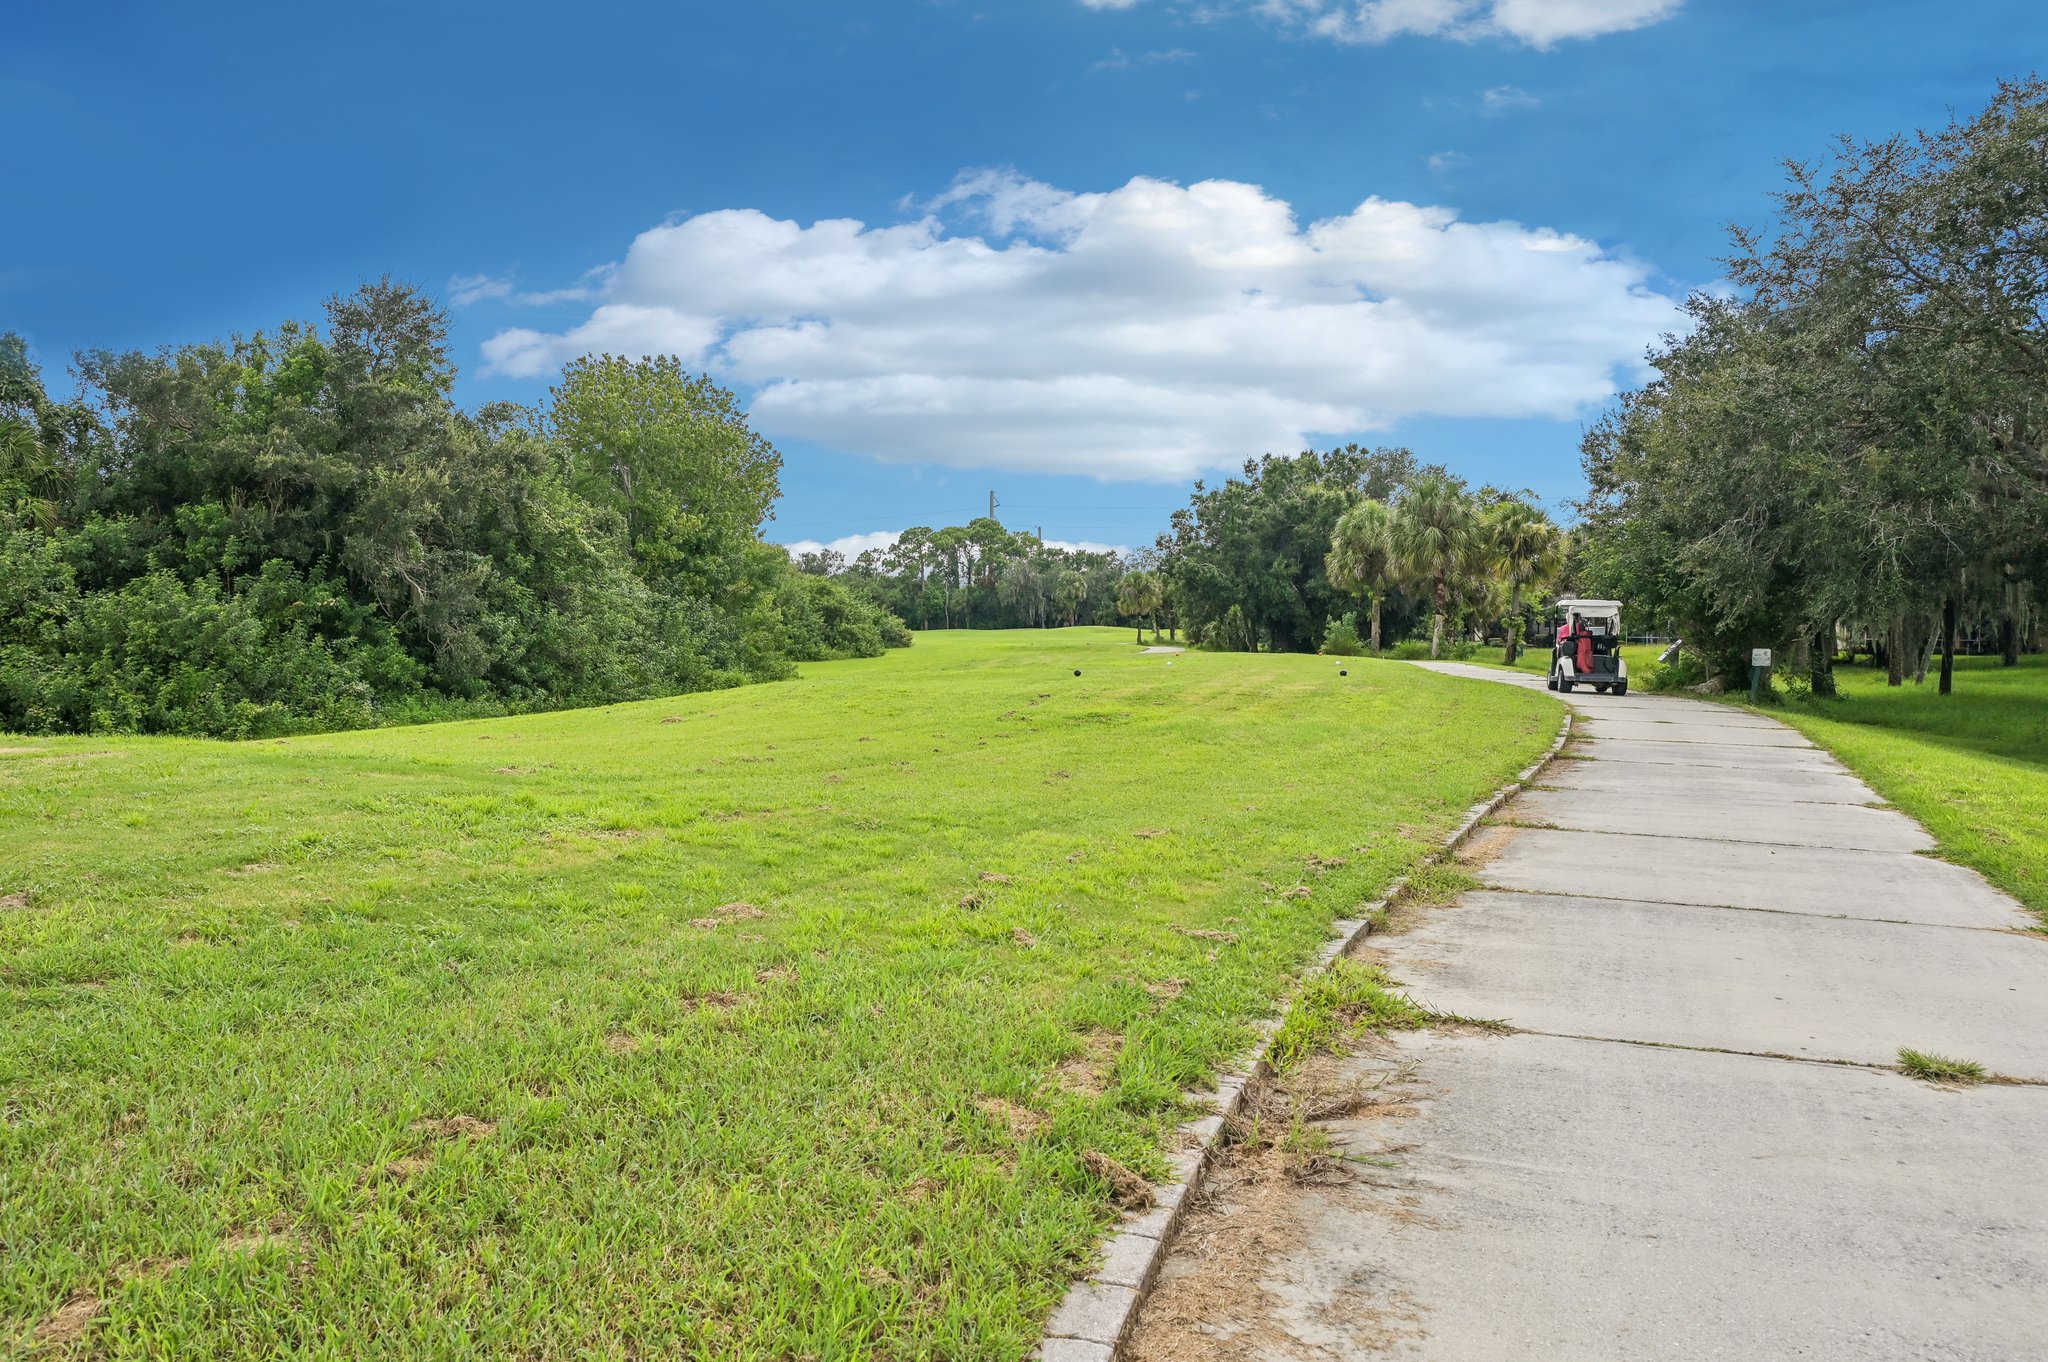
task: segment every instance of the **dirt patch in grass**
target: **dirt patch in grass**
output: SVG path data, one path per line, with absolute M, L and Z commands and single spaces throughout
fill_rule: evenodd
M 386 1176 L 397 1181 L 404 1181 L 421 1172 L 431 1165 L 432 1159 L 424 1154 L 417 1154 L 396 1159 L 385 1165 L 383 1171 Z
M 0 896 L 0 910 L 28 908 L 32 901 L 29 893 L 25 891 L 17 891 Z
M 1234 943 L 1239 939 L 1237 933 L 1215 929 L 1188 928 L 1176 925 L 1171 929 L 1179 934 L 1190 938 L 1225 943 Z
M 1036 936 L 1022 927 L 1013 928 L 1011 935 L 1013 943 L 1018 946 L 1027 949 L 1034 948 L 1040 944 Z
M 712 910 L 712 915 L 689 920 L 691 925 L 703 930 L 714 930 L 730 922 L 746 920 L 759 920 L 768 917 L 766 910 L 746 901 L 736 901 L 720 905 Z
M 786 965 L 775 965 L 758 970 L 755 976 L 758 982 L 767 983 L 783 983 L 792 982 L 798 979 L 798 973 L 793 967 Z
M 1013 882 L 1013 876 L 1001 872 L 983 871 L 978 877 L 981 882 L 1002 885 L 1007 885 Z
M 1054 1083 L 1065 1091 L 1086 1096 L 1099 1096 L 1106 1090 L 1122 1047 L 1122 1037 L 1116 1032 L 1097 1029 L 1086 1034 L 1081 1052 L 1065 1058 L 1054 1068 Z
M 642 1042 L 636 1037 L 627 1033 L 620 1032 L 608 1034 L 603 1040 L 604 1047 L 608 1052 L 616 1055 L 632 1053 L 641 1048 Z
M 1029 1140 L 1047 1124 L 1047 1118 L 1041 1113 L 1002 1098 L 985 1097 L 977 1100 L 976 1106 L 985 1115 L 1007 1128 L 1012 1136 L 1019 1141 Z
M 272 1249 L 300 1252 L 307 1246 L 303 1237 L 293 1232 L 270 1229 L 240 1231 L 223 1240 L 219 1247 L 221 1252 L 233 1256 L 246 1256 Z M 469 1120 L 473 1118 L 460 1117 L 455 1120 Z
M 76 1342 L 84 1336 L 91 1323 L 105 1308 L 105 1302 L 90 1292 L 81 1291 L 75 1293 L 35 1327 L 30 1336 L 31 1343 L 48 1348 L 64 1347 Z
M 459 1114 L 443 1118 L 427 1118 L 414 1122 L 411 1128 L 416 1132 L 438 1140 L 473 1139 L 487 1138 L 494 1134 L 497 1128 L 495 1123 L 468 1114 Z
M 1155 1201 L 1154 1190 L 1148 1181 L 1106 1154 L 1091 1150 L 1083 1153 L 1081 1162 L 1091 1174 L 1109 1185 L 1112 1204 L 1121 1210 L 1132 1211 L 1149 1208 Z
M 1149 982 L 1141 986 L 1145 992 L 1156 998 L 1169 1001 L 1180 997 L 1189 983 L 1186 979 L 1176 977 Z

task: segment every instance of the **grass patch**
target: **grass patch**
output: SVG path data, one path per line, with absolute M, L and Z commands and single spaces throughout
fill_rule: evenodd
M 2048 928 L 2048 657 L 2034 656 L 2014 668 L 2002 667 L 1996 658 L 1958 658 L 1953 694 L 1939 695 L 1932 677 L 1924 686 L 1887 687 L 1883 672 L 1861 667 L 1837 669 L 1840 700 L 1797 700 L 1770 711 L 1834 753 L 1885 799 L 1926 826 L 1947 858 L 1973 867 L 2022 902 Z
M 1283 1075 L 1313 1054 L 1331 1052 L 1367 1033 L 1419 1028 L 1430 1023 L 1433 1015 L 1405 995 L 1394 990 L 1383 968 L 1370 963 L 1340 956 L 1326 971 L 1306 981 L 1270 1046 L 1269 1061 Z
M 1410 877 L 1403 896 L 1404 902 L 1425 905 L 1441 905 L 1453 902 L 1464 894 L 1481 890 L 1485 887 L 1484 882 L 1475 875 L 1450 861 L 1441 861 L 1418 868 Z
M 1974 1084 L 1983 1082 L 1987 1076 L 1984 1066 L 1974 1061 L 1955 1059 L 1902 1047 L 1898 1052 L 1899 1070 L 1910 1077 L 1924 1081 L 1957 1084 Z
M 1231 654 L 1137 655 L 1122 629 L 923 635 L 908 653 L 806 667 L 796 682 L 600 709 L 234 745 L 167 739 L 20 739 L 0 750 L 0 1354 L 59 1324 L 92 1356 L 392 1356 L 1021 1357 L 1114 1212 L 1103 1162 L 1153 1174 L 1185 1092 L 1242 1049 L 1336 920 L 1379 896 L 1476 802 L 1548 746 L 1556 723 L 1542 697 L 1388 666 L 1337 677 L 1325 658 Z

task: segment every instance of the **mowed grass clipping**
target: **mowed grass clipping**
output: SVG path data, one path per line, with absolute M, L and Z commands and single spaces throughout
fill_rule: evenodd
M 1354 912 L 1554 737 L 1556 703 L 1510 687 L 1475 686 L 1402 665 L 1292 656 L 1140 655 L 1121 630 L 922 635 L 907 654 L 809 667 L 792 683 L 559 714 L 233 745 L 149 739 L 9 740 L 0 768 L 0 1352 L 176 1357 L 1019 1358 L 1112 1217 L 1110 1189 L 1083 1165 L 1090 1152 L 1152 1174 L 1186 1091 L 1243 1048 L 1337 917 Z
M 1840 701 L 1806 701 L 1771 710 L 1835 754 L 1885 798 L 1930 829 L 1945 857 L 1973 867 L 2024 903 L 2048 927 L 2048 656 L 2031 656 L 2009 669 L 1994 658 L 1957 658 L 1953 694 L 1940 696 L 1933 674 L 1922 686 L 1887 687 L 1883 670 L 1864 667 L 1837 668 Z

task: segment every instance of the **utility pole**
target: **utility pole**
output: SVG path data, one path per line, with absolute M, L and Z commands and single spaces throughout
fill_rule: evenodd
M 988 518 L 995 519 L 996 509 L 999 503 L 995 491 L 989 491 Z

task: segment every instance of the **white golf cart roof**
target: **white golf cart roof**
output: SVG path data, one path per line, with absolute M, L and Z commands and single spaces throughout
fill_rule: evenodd
M 1608 599 L 1563 598 L 1556 601 L 1555 608 L 1561 611 L 1574 611 L 1583 615 L 1618 615 L 1621 608 L 1620 601 Z

